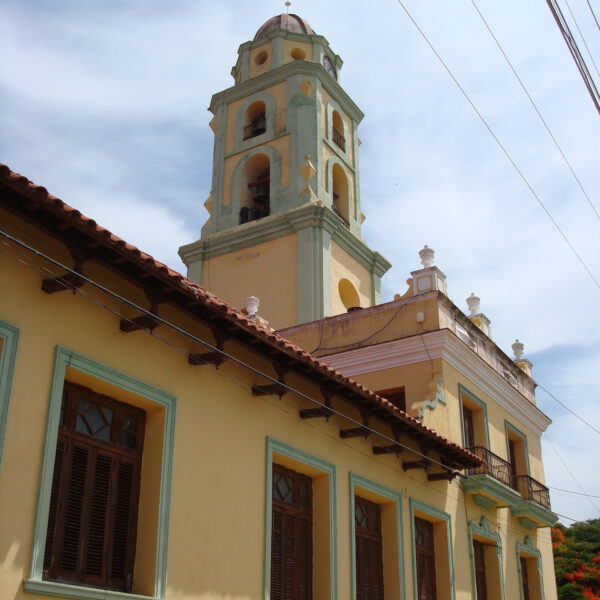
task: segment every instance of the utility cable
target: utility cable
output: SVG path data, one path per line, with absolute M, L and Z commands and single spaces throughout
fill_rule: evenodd
M 559 404 L 574 416 L 589 427 L 596 432 L 600 434 L 600 430 L 599 430 L 583 418 L 576 413 L 545 388 L 540 384 L 536 385 L 552 398 Z
M 575 476 L 569 468 L 561 456 L 556 449 L 554 445 L 546 433 L 546 439 L 549 443 L 557 456 L 578 487 L 581 491 L 583 495 L 587 497 L 590 502 L 595 509 L 600 512 L 600 508 L 596 504 L 590 495 L 587 494 Z
M 599 77 L 600 77 L 600 73 L 597 66 L 595 62 L 592 54 L 588 46 L 585 38 L 572 11 L 568 0 L 564 0 L 566 5 L 573 20 L 586 49 L 589 56 Z
M 428 38 L 407 9 L 402 0 L 396 0 L 420 34 L 430 48 L 473 109 L 491 135 L 530 191 L 570 249 L 585 270 L 598 288 L 600 289 L 600 282 L 596 278 L 583 260 L 544 204 L 541 199 L 511 156 L 466 92 Z
M 272 383 L 322 408 L 388 442 L 412 453 L 462 478 L 466 478 L 464 474 L 398 441 L 331 407 L 284 383 L 205 341 L 157 314 L 153 313 L 100 284 L 88 277 L 63 264 L 15 237 L 4 231 L 0 230 L 0 235 L 37 256 L 46 260 L 55 266 L 79 277 L 99 290 L 115 299 L 165 325 L 174 331 L 203 345 L 211 351 L 219 354 L 237 365 L 245 368 L 254 374 L 263 377 Z M 64 282 L 65 288 L 72 289 L 76 293 L 82 294 L 82 290 L 70 286 L 68 282 Z M 154 335 L 151 330 L 144 328 L 148 332 Z M 121 317 L 131 321 L 127 316 Z
M 568 167 L 599 221 L 600 219 L 600 214 L 593 204 L 583 185 L 563 151 L 537 106 L 522 80 L 496 37 L 487 21 L 484 17 L 476 3 L 475 0 L 470 0 L 497 46 L 528 98 L 551 138 L 563 159 Z
M 590 0 L 586 0 L 588 6 L 598 29 L 600 30 L 600 25 L 592 7 L 590 3 Z
M 565 489 L 548 486 L 549 488 L 550 489 L 563 492 L 582 496 L 586 496 L 590 498 L 593 498 L 600 499 L 600 496 L 596 495 L 587 494 L 570 490 L 565 490 Z

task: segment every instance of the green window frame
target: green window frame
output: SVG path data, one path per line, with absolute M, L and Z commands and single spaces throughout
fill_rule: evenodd
M 415 536 L 415 522 L 416 512 L 430 516 L 439 523 L 440 521 L 445 524 L 446 534 L 447 548 L 450 595 L 450 600 L 455 600 L 455 574 L 453 554 L 451 515 L 419 500 L 411 498 L 410 503 L 411 536 L 413 567 L 413 579 L 414 599 L 418 600 L 417 577 L 416 551 Z M 440 551 L 439 547 L 436 551 L 436 558 Z
M 406 584 L 404 561 L 404 542 L 402 508 L 402 498 L 401 493 L 353 472 L 350 472 L 350 532 L 351 568 L 352 600 L 356 600 L 356 542 L 355 519 L 355 495 L 360 495 L 356 488 L 363 489 L 388 499 L 395 504 L 395 515 L 397 527 L 398 555 L 397 573 L 399 578 L 399 594 L 400 600 L 405 600 L 406 594 Z M 387 591 L 393 586 L 395 582 L 386 582 L 384 565 L 384 580 L 385 598 L 394 596 Z M 384 529 L 382 524 L 382 532 L 384 537 L 389 532 Z
M 524 543 L 517 541 L 516 546 L 516 559 L 518 572 L 520 600 L 523 600 L 523 584 L 520 559 L 523 554 L 525 559 L 536 558 L 539 581 L 540 596 L 541 600 L 545 600 L 543 580 L 542 559 L 540 550 L 533 546 L 530 536 L 525 536 Z M 528 573 L 531 579 L 530 571 L 528 568 Z
M 505 420 L 505 427 L 506 445 L 507 459 L 510 463 L 509 435 L 509 431 L 523 440 L 526 466 L 527 470 L 525 474 L 530 475 L 531 471 L 530 470 L 528 442 L 526 434 L 525 434 L 515 426 L 507 420 Z
M 329 548 L 330 600 L 337 600 L 337 535 L 336 486 L 336 472 L 335 465 L 301 450 L 288 445 L 273 438 L 267 436 L 266 444 L 265 522 L 264 559 L 264 580 L 263 584 L 265 600 L 270 600 L 271 572 L 272 509 L 272 489 L 273 455 L 278 454 L 318 470 L 328 477 L 329 521 Z
M 124 600 L 143 599 L 164 600 L 166 593 L 167 561 L 174 438 L 176 409 L 176 399 L 173 395 L 61 346 L 57 346 L 48 410 L 45 442 L 42 463 L 29 578 L 24 580 L 23 587 L 26 592 L 84 600 Z M 43 580 L 43 567 L 50 500 L 62 397 L 67 367 L 142 397 L 164 408 L 164 428 L 163 432 L 160 495 L 159 501 L 154 596 L 146 596 Z
M 465 446 L 464 416 L 463 415 L 463 396 L 467 396 L 470 402 L 471 402 L 478 406 L 483 412 L 483 417 L 485 425 L 485 434 L 486 448 L 490 451 L 490 441 L 487 408 L 486 403 L 481 400 L 460 383 L 458 386 L 459 400 L 460 418 L 462 437 L 462 445 Z
M 474 542 L 474 534 L 491 541 L 496 547 L 496 552 L 498 563 L 498 570 L 500 585 L 500 596 L 501 600 L 505 600 L 505 592 L 503 572 L 503 563 L 502 542 L 499 534 L 491 530 L 488 520 L 485 516 L 482 516 L 478 525 L 475 521 L 469 521 L 469 539 L 471 554 L 472 580 L 473 590 L 473 598 L 477 600 L 476 581 L 476 575 L 474 551 L 473 540 Z
M 7 427 L 9 407 L 12 390 L 12 386 L 19 338 L 19 329 L 16 327 L 4 321 L 0 321 L 0 338 L 2 341 L 2 348 L 0 356 L 0 473 L 1 473 L 3 453 Z

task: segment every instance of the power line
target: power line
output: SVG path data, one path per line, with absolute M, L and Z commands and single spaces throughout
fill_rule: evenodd
M 574 22 L 582 40 L 598 76 L 600 77 L 600 73 L 597 66 L 595 62 L 592 54 L 588 46 L 584 36 L 572 11 L 568 0 L 565 0 L 565 3 Z
M 572 252 L 598 288 L 600 289 L 600 282 L 596 278 L 583 260 L 544 204 L 523 173 L 517 165 L 485 119 L 438 52 L 407 9 L 402 0 L 397 1 L 420 34 L 433 52 L 466 99 L 507 158 L 537 201 L 561 236 L 567 244 Z M 600 103 L 597 108 L 600 110 Z
M 595 509 L 600 512 L 600 509 L 593 500 L 591 496 L 587 494 L 583 488 L 579 483 L 577 479 L 556 449 L 549 437 L 546 434 L 546 439 L 549 443 L 557 456 L 578 487 L 581 491 L 583 495 L 587 497 L 590 502 Z
M 588 494 L 583 493 L 570 490 L 567 490 L 550 486 L 548 486 L 549 488 L 550 489 L 567 493 L 583 496 L 587 496 L 587 497 L 600 499 L 600 496 Z
M 586 0 L 588 6 L 595 22 L 599 30 L 600 30 L 600 25 L 592 7 L 589 0 Z
M 583 418 L 576 413 L 545 388 L 540 384 L 538 384 L 538 387 L 548 394 L 552 398 L 559 404 L 569 412 L 589 427 L 596 432 L 600 434 L 600 430 L 599 430 Z
M 475 0 L 470 0 L 500 51 L 532 105 L 558 150 L 568 167 L 599 221 L 600 215 L 591 200 L 582 183 L 564 153 L 561 147 L 552 132 L 522 80 L 493 32 L 491 28 L 478 7 Z

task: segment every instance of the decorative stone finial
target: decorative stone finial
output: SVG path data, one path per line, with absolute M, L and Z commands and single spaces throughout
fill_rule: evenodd
M 419 255 L 421 260 L 421 263 L 425 268 L 432 267 L 434 264 L 435 251 L 426 245 L 425 245 L 423 249 L 419 251 Z
M 255 317 L 259 307 L 259 298 L 254 296 L 250 296 L 246 298 L 246 310 L 249 317 L 253 318 Z
M 472 292 L 470 296 L 466 300 L 471 316 L 477 315 L 480 311 L 480 298 L 478 297 Z
M 524 344 L 517 339 L 514 342 L 511 347 L 513 351 L 515 357 L 515 361 L 519 361 L 523 357 L 524 349 Z

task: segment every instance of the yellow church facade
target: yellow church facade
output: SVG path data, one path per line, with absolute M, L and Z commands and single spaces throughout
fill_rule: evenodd
M 518 344 L 511 360 L 492 342 L 490 324 L 473 297 L 468 317 L 447 298 L 445 277 L 426 247 L 405 295 L 381 305 L 380 280 L 390 264 L 361 239 L 357 125 L 363 116 L 338 83 L 342 63 L 326 41 L 295 15 L 282 15 L 266 22 L 252 41 L 242 45 L 232 73 L 236 85 L 213 97 L 215 152 L 212 193 L 206 204 L 210 217 L 199 240 L 180 249 L 189 277 L 176 273 L 5 166 L 0 166 L 0 271 L 6 284 L 0 302 L 0 597 L 10 599 L 61 598 L 97 600 L 321 599 L 460 600 L 552 600 L 556 598 L 549 526 L 555 522 L 544 481 L 540 437 L 550 420 L 536 407 L 531 367 Z

